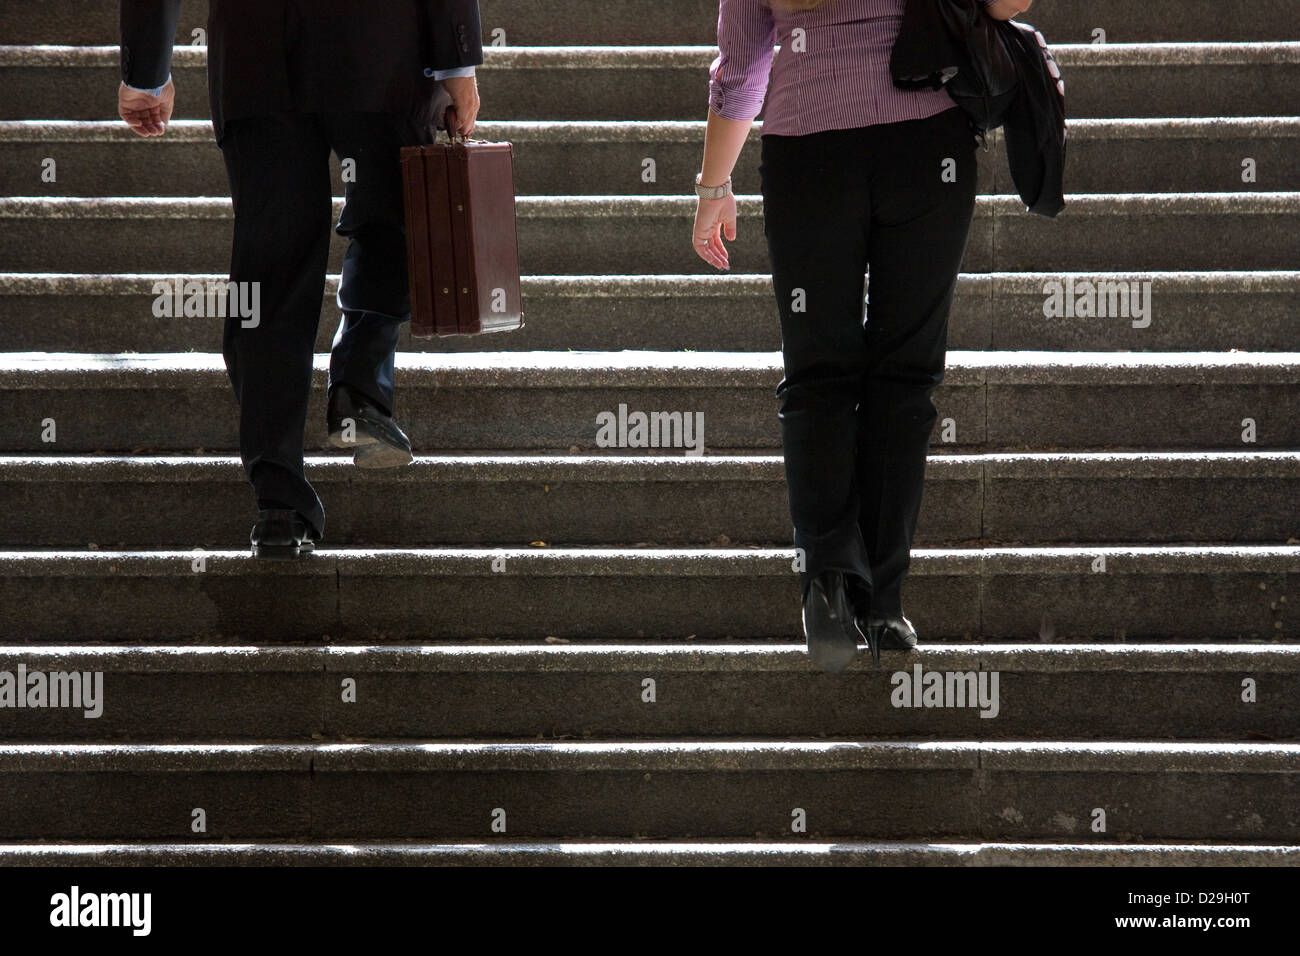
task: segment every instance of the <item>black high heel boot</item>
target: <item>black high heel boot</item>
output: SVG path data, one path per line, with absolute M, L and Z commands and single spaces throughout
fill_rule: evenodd
M 916 646 L 919 638 L 911 622 L 904 615 L 885 615 L 873 611 L 857 622 L 865 635 L 875 664 L 879 666 L 879 653 L 881 649 L 894 649 L 907 650 Z
M 814 663 L 823 671 L 834 673 L 842 671 L 856 656 L 861 633 L 848 596 L 842 571 L 827 571 L 812 581 L 803 603 L 803 622 L 808 652 Z

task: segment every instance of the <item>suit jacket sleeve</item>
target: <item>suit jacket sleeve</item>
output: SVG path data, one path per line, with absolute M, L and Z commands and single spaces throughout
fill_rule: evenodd
M 129 86 L 145 89 L 153 89 L 164 84 L 170 72 L 173 42 L 180 12 L 181 0 L 120 0 L 119 13 L 120 35 L 121 80 Z
M 424 0 L 430 44 L 427 49 L 427 66 L 435 70 L 440 70 L 479 65 L 483 63 L 483 54 L 479 5 L 478 0 Z

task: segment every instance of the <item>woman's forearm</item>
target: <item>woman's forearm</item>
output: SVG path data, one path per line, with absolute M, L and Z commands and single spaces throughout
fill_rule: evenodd
M 702 186 L 719 186 L 729 179 L 752 127 L 752 120 L 728 120 L 710 109 L 707 121 L 701 182 Z

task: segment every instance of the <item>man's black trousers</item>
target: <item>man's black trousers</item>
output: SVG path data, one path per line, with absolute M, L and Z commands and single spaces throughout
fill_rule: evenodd
M 383 113 L 283 113 L 228 121 L 221 142 L 234 204 L 235 225 L 231 264 L 231 282 L 260 282 L 260 312 L 256 322 L 231 314 L 226 321 L 223 349 L 226 365 L 240 409 L 240 455 L 260 507 L 289 507 L 298 511 L 323 535 L 325 520 L 323 505 L 303 474 L 304 434 L 312 376 L 313 355 L 325 285 L 332 217 L 331 150 L 343 163 L 345 205 L 335 230 L 348 240 L 338 297 L 343 316 L 331 350 L 329 388 L 345 384 L 392 414 L 394 383 L 394 356 L 401 322 L 410 318 L 399 147 L 432 142 L 436 130 Z M 313 425 L 324 433 L 324 421 Z
M 926 457 L 937 414 L 931 395 L 944 377 L 948 316 L 973 214 L 977 172 L 973 134 L 963 111 L 955 107 L 929 118 L 798 136 L 763 135 L 761 175 L 766 234 L 781 325 L 784 377 L 777 390 L 791 515 L 804 590 L 824 570 L 846 571 L 857 611 L 902 612 L 901 591 L 922 496 Z

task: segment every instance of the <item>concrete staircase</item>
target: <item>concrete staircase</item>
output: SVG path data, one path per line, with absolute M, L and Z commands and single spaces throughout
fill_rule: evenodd
M 155 280 L 219 277 L 228 260 L 231 215 L 220 155 L 211 142 L 201 45 L 176 50 L 179 117 L 161 141 L 139 142 L 115 121 L 116 5 L 47 0 L 0 15 L 0 192 L 0 702 L 5 672 L 103 674 L 101 707 L 0 707 L 0 863 L 487 864 L 551 863 L 1294 864 L 1300 860 L 1300 58 L 1291 2 L 1055 0 L 1032 12 L 1065 69 L 1070 120 L 1069 205 L 1055 222 L 1027 216 L 1012 192 L 998 136 L 981 159 L 981 195 L 951 323 L 949 360 L 905 607 L 924 644 L 834 676 L 813 672 L 803 651 L 773 391 L 781 372 L 757 191 L 757 134 L 736 169 L 742 215 L 731 275 L 708 274 L 685 242 L 694 201 L 681 195 L 698 164 L 716 11 L 714 0 L 614 0 L 598 5 L 482 0 L 485 39 L 505 31 L 482 71 L 483 137 L 515 142 L 527 329 L 468 341 L 406 340 L 396 409 L 420 456 L 403 472 L 365 474 L 325 448 L 321 395 L 308 423 L 309 472 L 329 510 L 328 542 L 312 559 L 285 566 L 254 563 L 243 546 L 253 515 L 236 454 L 235 410 L 219 354 L 220 320 L 152 315 Z M 596 415 L 619 409 L 704 412 L 706 453 L 597 447 Z M 1151 282 L 1151 318 L 1044 316 L 1045 286 L 1072 281 Z M 965 706 L 898 706 L 926 671 L 971 675 Z M 203 25 L 203 4 L 188 4 L 176 42 Z M 325 350 L 337 319 L 330 284 L 318 343 Z M 641 181 L 643 158 L 656 159 L 656 182 Z

